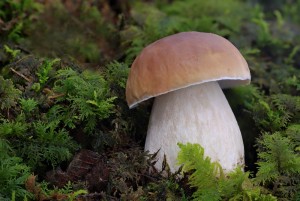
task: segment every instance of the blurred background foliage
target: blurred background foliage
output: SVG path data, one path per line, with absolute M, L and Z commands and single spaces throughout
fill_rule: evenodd
M 127 77 L 131 63 L 144 47 L 160 38 L 183 31 L 213 32 L 230 40 L 241 52 L 248 62 L 252 77 L 252 85 L 224 91 L 235 114 L 242 132 L 245 146 L 246 161 L 245 174 L 238 172 L 229 178 L 214 184 L 222 189 L 223 194 L 217 199 L 246 200 L 254 199 L 269 200 L 300 200 L 300 97 L 300 0 L 267 0 L 263 1 L 251 0 L 141 0 L 1 0 L 0 5 L 0 170 L 0 200 L 7 200 L 187 200 L 196 199 L 193 193 L 199 192 L 201 184 L 188 179 L 189 173 L 184 176 L 169 172 L 167 164 L 164 164 L 163 171 L 150 174 L 149 169 L 153 168 L 154 156 L 143 152 L 143 148 L 152 101 L 148 101 L 135 109 L 129 111 L 125 99 L 125 90 Z M 241 192 L 232 193 L 220 186 L 224 181 L 240 186 Z

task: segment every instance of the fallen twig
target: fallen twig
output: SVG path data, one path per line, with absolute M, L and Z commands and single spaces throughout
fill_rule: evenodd
M 9 69 L 16 74 L 24 79 L 28 82 L 32 82 L 32 80 L 21 73 L 12 68 Z

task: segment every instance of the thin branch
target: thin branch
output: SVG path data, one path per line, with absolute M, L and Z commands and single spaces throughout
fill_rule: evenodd
M 48 97 L 49 100 L 58 98 L 63 96 L 66 94 L 61 93 L 63 94 L 56 94 L 49 96 Z
M 21 73 L 12 68 L 10 68 L 10 70 L 19 76 L 26 80 L 26 81 L 31 83 L 32 81 L 32 80 Z

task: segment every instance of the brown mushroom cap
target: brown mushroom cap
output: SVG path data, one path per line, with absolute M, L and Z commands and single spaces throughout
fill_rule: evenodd
M 194 85 L 217 80 L 222 88 L 226 88 L 249 83 L 251 78 L 249 69 L 247 63 L 241 54 L 234 45 L 224 38 L 220 36 L 211 33 L 193 32 L 182 32 L 161 39 L 145 47 L 132 64 L 127 82 L 126 91 L 126 96 L 127 102 L 130 108 L 147 99 L 179 89 Z

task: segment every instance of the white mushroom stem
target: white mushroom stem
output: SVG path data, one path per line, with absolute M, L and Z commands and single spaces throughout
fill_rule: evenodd
M 240 130 L 234 115 L 221 88 L 217 82 L 208 82 L 167 93 L 156 97 L 151 114 L 146 141 L 145 149 L 153 153 L 160 149 L 158 156 L 158 161 L 155 166 L 160 170 L 164 154 L 170 167 L 173 172 L 177 170 L 176 160 L 179 149 L 177 145 L 178 142 L 184 143 L 199 143 L 204 149 L 205 155 L 210 157 L 214 161 L 218 161 L 221 165 L 225 173 L 229 173 L 239 165 L 244 165 L 244 146 Z

